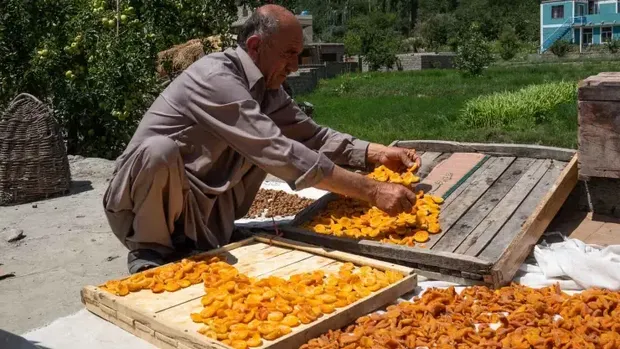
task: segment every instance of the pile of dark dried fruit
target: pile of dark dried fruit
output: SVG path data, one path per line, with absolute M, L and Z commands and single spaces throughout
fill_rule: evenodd
M 260 189 L 248 213 L 244 218 L 254 218 L 263 217 L 263 213 L 265 213 L 265 217 L 269 218 L 274 217 L 278 217 L 293 216 L 313 203 L 315 200 L 300 197 L 296 195 L 290 194 L 280 190 L 266 189 Z

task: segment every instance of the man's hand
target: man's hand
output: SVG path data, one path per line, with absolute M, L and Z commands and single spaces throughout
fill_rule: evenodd
M 386 183 L 379 183 L 371 196 L 371 204 L 376 207 L 392 216 L 395 216 L 404 212 L 410 212 L 415 205 L 417 199 L 415 193 L 409 189 L 401 185 Z
M 388 147 L 376 144 L 370 144 L 368 151 L 368 161 L 369 161 L 375 164 L 380 164 L 385 166 L 391 170 L 398 172 L 403 172 L 411 168 L 416 164 L 416 170 L 420 168 L 421 164 L 421 161 L 415 150 L 396 147 Z
M 405 212 L 410 212 L 416 201 L 415 193 L 401 184 L 384 183 L 373 180 L 359 174 L 347 171 L 335 165 L 333 172 L 324 178 L 321 182 L 316 185 L 316 188 L 368 202 L 392 216 Z

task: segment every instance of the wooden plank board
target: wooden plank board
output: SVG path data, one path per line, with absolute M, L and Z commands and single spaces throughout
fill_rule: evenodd
M 500 157 L 494 159 L 487 169 L 483 171 L 478 171 L 472 176 L 474 177 L 470 183 L 457 198 L 441 208 L 440 221 L 442 232 L 432 236 L 430 241 L 426 244 L 428 248 L 433 249 L 435 245 L 440 244 L 444 238 L 445 234 L 454 224 L 486 191 L 502 174 L 511 164 L 516 159 L 513 157 Z M 441 244 L 437 250 L 446 252 L 446 250 L 441 249 Z
M 543 160 L 539 159 L 534 163 L 514 186 L 490 213 L 463 242 L 455 252 L 468 255 L 475 256 L 489 243 L 521 203 L 529 194 L 547 171 L 551 164 L 551 160 Z
M 395 146 L 407 148 L 411 148 L 422 151 L 429 151 L 451 153 L 465 152 L 466 153 L 484 153 L 488 155 L 501 156 L 526 157 L 541 159 L 552 159 L 562 161 L 570 161 L 577 151 L 573 149 L 560 148 L 536 145 L 518 144 L 469 143 L 435 140 L 409 140 L 407 141 L 400 141 L 394 142 Z
M 433 249 L 443 251 L 452 252 L 456 250 L 463 242 L 477 227 L 490 213 L 519 180 L 535 160 L 528 158 L 520 158 L 515 160 L 490 188 L 480 197 L 462 217 L 457 220 L 451 228 L 446 228 L 443 236 L 439 242 L 435 244 Z M 461 253 L 459 250 L 455 252 Z
M 447 154 L 450 156 L 432 168 L 431 172 L 416 186 L 416 191 L 420 189 L 437 196 L 443 197 L 447 192 L 457 185 L 460 180 L 465 176 L 485 158 L 486 155 L 474 153 L 457 153 L 453 154 Z
M 493 272 L 488 281 L 497 286 L 503 285 L 510 282 L 521 264 L 527 257 L 531 250 L 557 213 L 576 184 L 578 180 L 578 176 L 577 155 L 575 155 L 568 165 L 565 167 L 559 177 L 540 202 L 534 212 L 528 219 L 520 230 L 518 235 L 514 238 L 493 268 Z
M 616 101 L 579 101 L 579 175 L 581 179 L 587 179 L 591 177 L 613 178 L 617 179 L 620 177 L 620 103 L 617 99 Z
M 404 273 L 404 279 L 329 315 L 325 315 L 313 323 L 295 328 L 292 333 L 271 342 L 264 341 L 262 348 L 277 349 L 297 347 L 330 329 L 345 326 L 358 317 L 387 304 L 415 288 L 417 277 L 412 269 L 390 263 L 336 251 L 331 252 L 309 244 L 303 244 L 297 249 L 298 243 L 289 240 L 263 235 L 259 235 L 236 244 L 237 248 L 262 244 L 262 248 L 252 247 L 256 252 L 249 254 L 235 254 L 234 248 L 225 250 L 238 259 L 238 266 L 250 266 L 246 260 L 251 257 L 256 261 L 246 272 L 251 275 L 263 276 L 274 275 L 285 277 L 297 273 L 314 271 L 318 269 L 336 273 L 344 262 L 354 263 L 358 267 L 366 265 L 370 261 L 373 267 L 382 270 L 394 270 Z M 199 300 L 204 294 L 203 284 L 195 285 L 203 289 L 203 294 L 196 298 L 183 300 L 171 307 L 154 306 L 149 309 L 163 308 L 158 311 L 146 310 L 128 297 L 119 297 L 93 286 L 87 286 L 82 291 L 82 301 L 89 310 L 105 319 L 161 348 L 203 348 L 218 349 L 230 347 L 195 332 L 202 326 L 191 322 L 190 312 L 203 310 Z M 308 251 L 322 251 L 318 256 Z M 201 255 L 206 256 L 217 254 L 212 252 Z M 171 295 L 175 293 L 165 293 L 162 295 Z M 286 250 L 283 254 L 280 250 Z
M 508 247 L 510 243 L 520 231 L 523 225 L 536 209 L 539 202 L 543 199 L 555 182 L 567 164 L 566 162 L 552 161 L 551 165 L 541 180 L 537 184 L 528 196 L 519 206 L 510 218 L 502 227 L 490 243 L 478 254 L 479 258 L 493 263 L 497 261 Z

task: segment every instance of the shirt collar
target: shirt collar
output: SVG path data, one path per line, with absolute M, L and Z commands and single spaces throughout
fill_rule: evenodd
M 253 89 L 257 82 L 264 77 L 247 52 L 240 47 L 237 47 L 235 50 L 240 60 L 242 66 L 247 78 L 249 85 L 249 90 Z

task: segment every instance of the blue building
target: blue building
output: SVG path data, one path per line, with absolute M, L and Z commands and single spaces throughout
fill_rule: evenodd
M 601 44 L 614 39 L 620 39 L 620 0 L 542 0 L 540 7 L 541 24 L 540 37 L 540 53 L 545 52 L 556 41 L 562 39 L 567 40 L 572 43 L 580 45 L 580 53 L 585 46 Z

